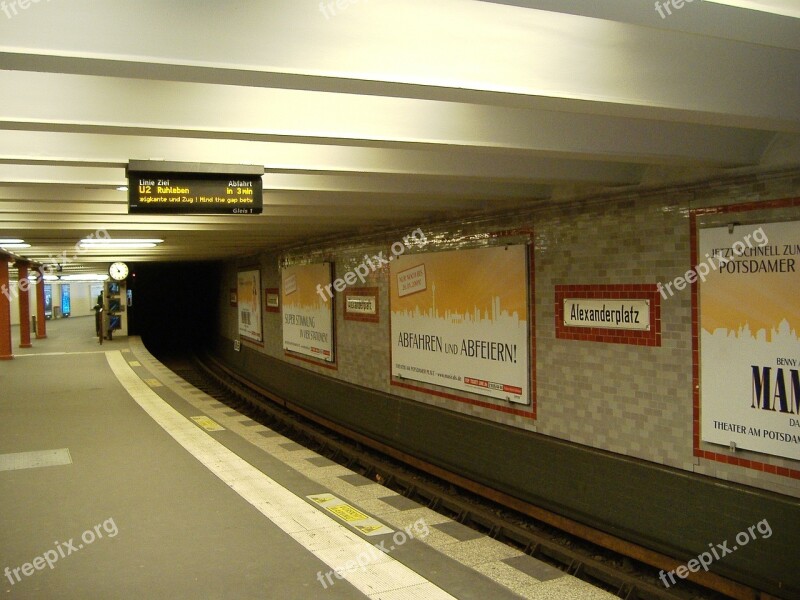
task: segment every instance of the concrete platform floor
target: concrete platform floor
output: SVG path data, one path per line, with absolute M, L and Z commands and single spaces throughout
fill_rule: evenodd
M 48 339 L 35 341 L 34 349 L 18 350 L 15 360 L 0 364 L 0 587 L 5 598 L 58 598 L 67 599 L 326 598 L 334 599 L 467 598 L 604 599 L 614 597 L 416 504 L 275 433 L 193 388 L 157 362 L 137 339 L 117 338 L 100 346 L 94 334 L 93 318 L 72 318 L 48 322 Z

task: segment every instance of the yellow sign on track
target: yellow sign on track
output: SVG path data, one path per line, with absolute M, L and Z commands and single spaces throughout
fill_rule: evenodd
M 332 494 L 319 494 L 306 497 L 316 503 L 338 518 L 367 536 L 383 535 L 393 533 L 394 530 L 381 523 L 363 512 L 342 500 Z

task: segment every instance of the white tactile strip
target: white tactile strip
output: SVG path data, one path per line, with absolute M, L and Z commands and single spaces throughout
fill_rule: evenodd
M 40 353 L 22 353 L 13 355 L 18 358 L 47 357 L 73 355 L 105 354 L 107 351 L 100 350 L 98 351 L 67 352 L 65 351 L 60 352 Z
M 315 466 L 309 459 L 320 456 L 312 450 L 299 451 L 285 447 L 293 441 L 263 426 L 251 427 L 243 425 L 248 419 L 208 395 L 189 395 L 181 385 L 184 381 L 152 357 L 138 340 L 131 339 L 131 346 L 134 353 L 141 363 L 167 387 L 196 408 L 203 411 L 220 424 L 331 492 L 355 504 L 364 511 L 379 518 L 399 530 L 403 530 L 422 519 L 428 524 L 430 533 L 425 537 L 416 539 L 463 565 L 481 573 L 527 600 L 609 600 L 617 597 L 567 574 L 560 578 L 542 581 L 504 562 L 510 558 L 531 557 L 485 535 L 479 545 L 480 555 L 475 554 L 475 540 L 462 541 L 433 526 L 454 522 L 447 517 L 422 506 L 409 510 L 399 510 L 385 502 L 386 498 L 399 497 L 395 492 L 375 482 L 348 482 L 355 474 L 348 468 L 335 463 L 324 467 Z M 398 597 L 414 598 L 401 593 Z M 383 595 L 382 600 L 391 598 Z
M 68 465 L 73 463 L 68 448 L 61 449 L 16 453 L 0 455 L 0 471 L 8 471 L 29 469 Z
M 385 600 L 395 597 L 409 598 L 411 590 L 421 598 L 440 600 L 453 599 L 451 595 L 388 555 L 377 556 L 367 564 L 356 564 L 356 558 L 362 555 L 373 556 L 376 548 L 283 487 L 198 428 L 163 400 L 135 374 L 119 352 L 109 352 L 106 356 L 111 369 L 134 400 L 171 436 L 214 474 L 290 536 L 369 598 Z M 350 570 L 342 568 L 352 561 L 356 566 Z

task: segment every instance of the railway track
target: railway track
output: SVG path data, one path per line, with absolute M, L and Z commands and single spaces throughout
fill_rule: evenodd
M 250 384 L 211 358 L 185 360 L 163 359 L 164 364 L 189 383 L 218 400 L 293 440 L 409 498 L 543 561 L 626 600 L 721 600 L 727 598 L 766 600 L 771 598 L 745 586 L 714 576 L 716 590 L 683 580 L 678 587 L 665 588 L 658 577 L 659 570 L 629 555 L 608 548 L 608 544 L 596 543 L 589 536 L 576 534 L 568 527 L 558 528 L 550 522 L 532 517 L 528 509 L 519 510 L 519 503 L 497 501 L 489 494 L 477 494 L 467 486 L 457 485 L 463 479 L 457 474 L 449 473 L 410 457 L 405 458 L 375 442 L 274 397 Z

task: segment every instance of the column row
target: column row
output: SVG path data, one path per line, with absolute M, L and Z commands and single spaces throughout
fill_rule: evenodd
M 31 337 L 30 290 L 31 283 L 30 276 L 34 274 L 36 287 L 37 305 L 37 318 L 36 339 L 46 338 L 44 278 L 37 265 L 24 261 L 17 261 L 13 263 L 18 275 L 16 283 L 12 286 L 10 278 L 10 261 L 14 259 L 9 255 L 0 253 L 0 360 L 8 360 L 13 359 L 11 328 L 11 301 L 13 297 L 18 297 L 19 301 L 20 331 L 20 348 L 32 348 Z

